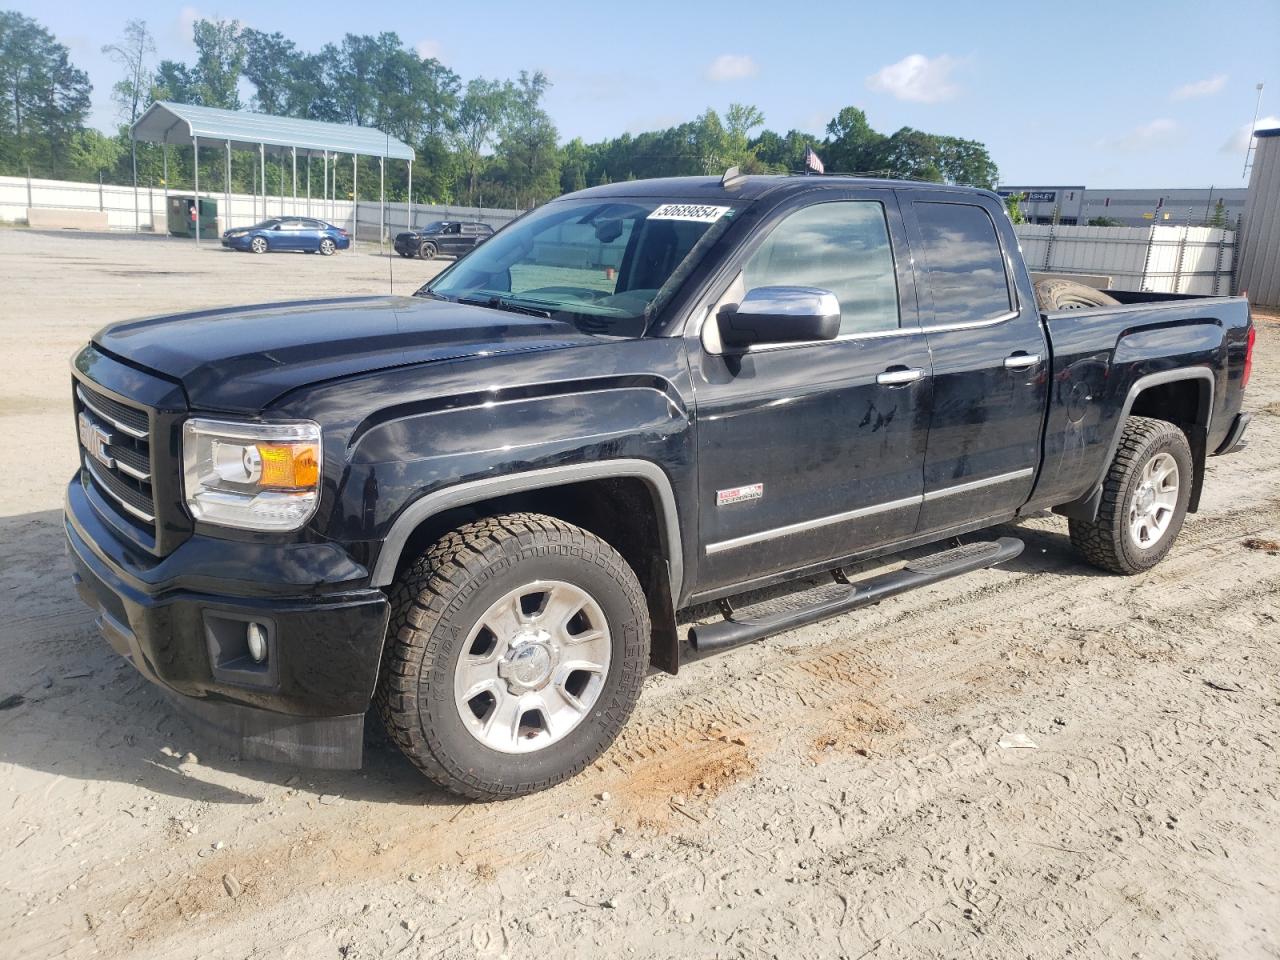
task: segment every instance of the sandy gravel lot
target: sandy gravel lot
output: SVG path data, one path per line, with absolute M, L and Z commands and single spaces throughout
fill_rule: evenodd
M 386 290 L 386 261 L 368 254 L 250 257 L 164 240 L 2 232 L 0 242 L 0 656 L 0 957 L 583 957 L 1067 957 L 1280 957 L 1280 461 L 1280 318 L 1259 321 L 1258 356 L 1246 403 L 1256 414 L 1247 451 L 1212 463 L 1203 506 L 1164 565 L 1132 580 L 1101 575 L 1075 561 L 1056 517 L 1018 526 L 1028 548 L 1016 562 L 686 667 L 677 678 L 654 675 L 622 740 L 585 776 L 541 795 L 501 804 L 464 804 L 430 787 L 374 730 L 364 772 L 331 774 L 248 762 L 203 746 L 97 634 L 71 586 L 60 534 L 60 493 L 75 464 L 67 358 L 100 324 L 132 316 L 213 304 Z M 397 259 L 397 290 L 411 291 L 431 267 Z M 1038 749 L 1000 747 L 1009 733 L 1025 733 Z

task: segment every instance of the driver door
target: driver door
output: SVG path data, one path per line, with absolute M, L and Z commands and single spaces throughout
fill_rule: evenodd
M 892 190 L 821 189 L 800 196 L 774 213 L 754 247 L 744 250 L 733 280 L 704 322 L 702 336 L 689 344 L 696 400 L 701 556 L 695 589 L 702 592 L 767 578 L 778 573 L 837 560 L 862 550 L 909 538 L 915 532 L 921 504 L 932 385 L 929 348 L 918 322 L 912 272 L 898 203 Z M 841 304 L 841 335 L 830 341 L 759 345 L 735 352 L 718 343 L 715 308 L 738 301 L 749 289 L 778 285 L 818 287 L 835 293 Z

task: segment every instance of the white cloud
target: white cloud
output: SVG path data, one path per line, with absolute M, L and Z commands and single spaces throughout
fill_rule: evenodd
M 925 103 L 941 102 L 954 98 L 959 92 L 959 88 L 952 82 L 951 73 L 964 62 L 960 59 L 946 54 L 931 58 L 921 54 L 911 54 L 897 62 L 883 67 L 865 80 L 870 90 L 888 93 L 897 99 Z
M 1250 123 L 1246 123 L 1238 128 L 1220 147 L 1220 153 L 1243 155 L 1248 147 L 1254 125 Z M 1269 115 L 1258 119 L 1255 129 L 1267 129 L 1280 128 L 1280 116 Z
M 175 36 L 179 43 L 189 46 L 193 43 L 193 31 L 195 22 L 202 19 L 208 19 L 196 7 L 188 5 L 181 8 L 173 26 Z
M 420 58 L 441 60 L 442 46 L 439 41 L 432 39 L 421 39 L 415 45 L 415 51 Z
M 1224 88 L 1228 78 L 1226 74 L 1217 74 L 1210 78 L 1182 85 L 1171 92 L 1170 99 L 1177 101 L 1213 95 L 1218 93 Z
M 758 74 L 759 66 L 751 56 L 742 54 L 722 54 L 715 58 L 706 70 L 706 75 L 709 80 L 716 82 L 722 82 L 749 78 Z
M 1115 137 L 1098 140 L 1096 146 L 1105 149 L 1136 152 L 1147 150 L 1166 145 L 1174 141 L 1181 132 L 1179 126 L 1174 120 L 1166 118 L 1157 118 L 1134 128 L 1126 133 Z

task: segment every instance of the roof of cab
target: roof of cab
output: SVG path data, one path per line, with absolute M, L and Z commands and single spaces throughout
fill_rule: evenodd
M 984 189 L 927 182 L 831 175 L 816 176 L 794 175 L 749 175 L 732 179 L 726 186 L 721 177 L 707 176 L 674 177 L 624 181 L 592 187 L 565 195 L 556 199 L 639 198 L 681 199 L 697 202 L 743 200 L 752 201 L 777 192 L 799 192 L 820 186 L 854 188 L 922 188 L 990 194 Z

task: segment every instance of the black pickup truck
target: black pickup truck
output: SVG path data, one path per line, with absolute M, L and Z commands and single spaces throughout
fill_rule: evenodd
M 1122 575 L 1144 571 L 1165 556 L 1200 497 L 1208 458 L 1239 448 L 1249 417 L 1241 411 L 1254 337 L 1246 300 L 1116 293 L 1117 306 L 1042 312 L 1000 199 L 982 190 L 848 178 L 726 176 L 617 183 L 563 196 L 511 224 L 410 297 L 360 297 L 218 309 L 109 325 L 74 357 L 72 375 L 82 463 L 67 491 L 65 526 L 77 583 L 112 645 L 208 731 L 229 740 L 241 754 L 332 767 L 358 766 L 370 703 L 411 760 L 439 784 L 469 797 L 516 796 L 566 779 L 600 756 L 627 720 L 650 665 L 675 673 L 687 642 L 700 651 L 730 647 L 1016 556 L 1017 538 L 977 539 L 851 582 L 848 563 L 910 550 L 1051 509 L 1068 518 L 1072 542 L 1087 562 Z M 825 571 L 830 582 L 755 610 L 738 596 L 749 590 Z M 677 633 L 678 610 L 717 600 L 724 618 Z

